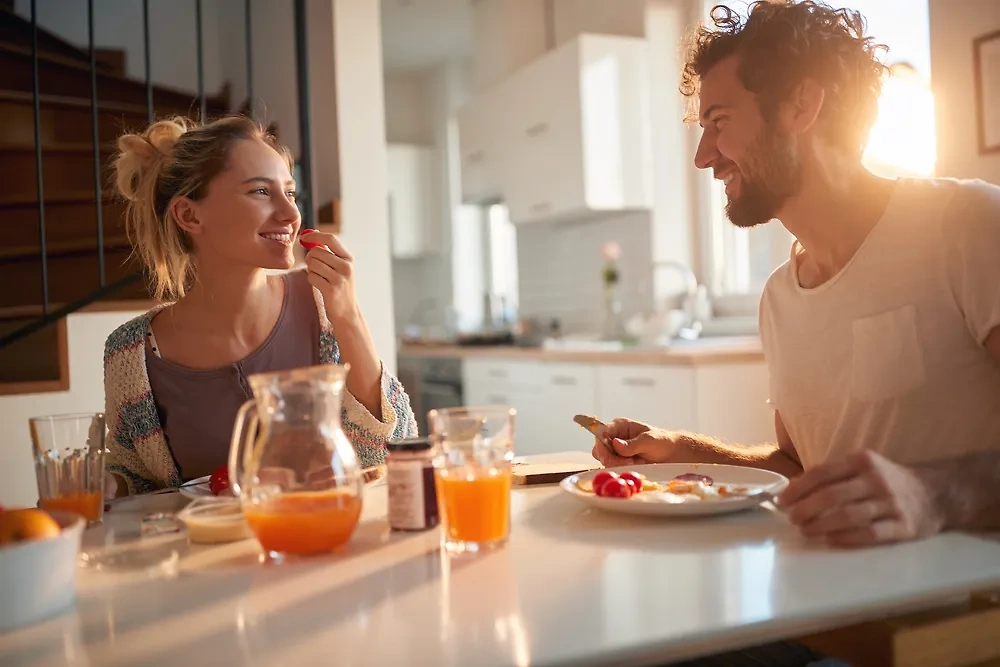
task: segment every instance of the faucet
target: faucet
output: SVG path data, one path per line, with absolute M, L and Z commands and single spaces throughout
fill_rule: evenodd
M 676 334 L 677 337 L 689 340 L 698 339 L 702 330 L 702 323 L 696 318 L 696 305 L 698 297 L 699 285 L 696 275 L 686 264 L 676 260 L 665 260 L 652 264 L 654 278 L 657 270 L 668 269 L 676 271 L 681 275 L 685 283 L 686 293 L 683 303 L 683 309 L 685 313 L 685 322 Z

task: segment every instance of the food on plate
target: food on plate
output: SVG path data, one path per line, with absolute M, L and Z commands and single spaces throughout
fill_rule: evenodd
M 0 513 L 0 546 L 13 544 L 31 540 L 52 538 L 59 536 L 61 531 L 59 525 L 45 510 L 30 508 L 8 510 Z
M 601 497 L 616 498 L 628 498 L 635 494 L 634 483 L 619 476 L 606 480 L 596 493 Z
M 617 479 L 619 475 L 613 471 L 603 470 L 596 474 L 592 482 L 592 486 L 590 490 L 597 495 L 601 495 L 600 491 L 605 483 L 613 479 Z
M 750 494 L 750 488 L 732 485 L 716 485 L 711 477 L 689 473 L 680 475 L 666 482 L 649 481 L 644 475 L 631 471 L 620 473 L 603 469 L 594 476 L 593 480 L 579 479 L 576 486 L 585 493 L 593 493 L 599 497 L 616 498 L 629 498 L 641 492 L 645 493 L 656 492 L 665 493 L 691 500 L 716 500 L 723 498 L 743 497 Z
M 643 485 L 646 480 L 645 476 L 632 471 L 626 471 L 619 476 L 624 479 L 631 481 L 634 485 L 636 492 L 643 490 Z
M 708 486 L 712 486 L 714 484 L 714 480 L 708 476 L 695 473 L 687 473 L 676 476 L 674 479 L 684 481 L 701 482 Z
M 212 474 L 209 480 L 209 488 L 212 494 L 217 496 L 230 491 L 230 483 L 228 473 L 228 465 L 222 465 Z

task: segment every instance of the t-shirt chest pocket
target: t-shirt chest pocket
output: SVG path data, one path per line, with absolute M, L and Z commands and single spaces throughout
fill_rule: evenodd
M 894 398 L 922 386 L 926 380 L 926 372 L 916 317 L 916 305 L 910 305 L 853 321 L 852 326 L 852 394 L 857 400 L 874 402 Z

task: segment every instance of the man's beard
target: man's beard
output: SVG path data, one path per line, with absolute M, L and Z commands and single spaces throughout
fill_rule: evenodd
M 786 136 L 780 136 L 771 124 L 767 123 L 747 151 L 747 169 L 740 169 L 740 191 L 738 197 L 728 199 L 725 211 L 731 222 L 740 228 L 750 228 L 767 222 L 774 218 L 787 199 L 799 191 L 801 184 L 801 171 L 793 140 Z

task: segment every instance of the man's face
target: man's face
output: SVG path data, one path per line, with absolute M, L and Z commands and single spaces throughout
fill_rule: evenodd
M 800 190 L 801 172 L 794 138 L 781 130 L 777 120 L 766 120 L 762 114 L 755 95 L 744 88 L 738 77 L 738 57 L 732 56 L 719 62 L 702 78 L 700 94 L 700 122 L 703 132 L 695 157 L 695 165 L 701 169 L 712 169 L 716 178 L 724 182 L 728 201 L 726 208 L 727 217 L 738 227 L 752 227 L 777 217 L 786 200 Z

